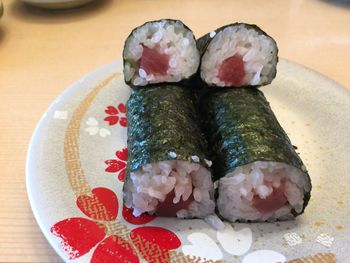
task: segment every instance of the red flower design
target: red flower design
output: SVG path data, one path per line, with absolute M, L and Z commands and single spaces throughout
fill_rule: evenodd
M 116 235 L 111 235 L 111 236 L 102 241 L 97 247 L 92 256 L 91 262 L 96 263 L 116 262 L 135 263 L 139 262 L 138 256 L 134 252 L 132 246 L 128 242 Z M 117 249 L 117 254 L 116 252 Z
M 108 115 L 105 119 L 104 117 L 104 121 L 108 122 L 110 126 L 116 125 L 119 122 L 121 126 L 126 127 L 127 123 L 125 122 L 127 121 L 126 116 L 126 109 L 124 104 L 122 103 L 120 103 L 116 108 L 113 106 L 107 106 L 106 110 L 105 108 L 105 114 L 106 112 L 109 116 Z
M 128 222 L 135 225 L 140 225 L 145 224 L 155 219 L 156 217 L 156 216 L 145 213 L 141 214 L 139 217 L 135 217 L 132 212 L 133 212 L 133 209 L 129 208 L 128 208 L 124 205 L 123 204 L 122 214 L 123 218 Z
M 97 220 L 112 221 L 116 219 L 118 212 L 118 201 L 116 196 L 114 192 L 106 188 L 96 188 L 92 190 L 92 196 L 86 195 L 82 195 L 77 198 L 76 203 L 80 210 L 87 216 L 93 219 Z
M 92 248 L 96 246 L 91 259 L 91 263 L 110 262 L 139 262 L 138 255 L 150 262 L 170 262 L 169 250 L 178 248 L 182 243 L 174 233 L 166 229 L 159 227 L 150 227 L 146 226 L 137 228 L 131 231 L 127 240 L 121 237 L 110 229 L 119 229 L 117 228 L 110 228 L 111 224 L 116 223 L 118 211 L 118 199 L 114 192 L 106 188 L 99 187 L 93 189 L 90 195 L 82 195 L 77 198 L 76 203 L 78 207 L 89 219 L 78 217 L 65 219 L 54 224 L 51 228 L 51 232 L 61 239 L 61 247 L 70 259 L 76 259 L 88 253 Z M 139 218 L 137 224 L 150 222 L 154 217 L 146 215 Z M 123 207 L 123 216 L 130 211 Z M 133 221 L 131 212 L 131 219 L 126 221 L 130 222 Z
M 106 160 L 105 163 L 106 165 L 107 163 L 107 167 L 105 170 L 106 172 L 113 173 L 119 172 L 118 179 L 123 182 L 124 182 L 126 173 L 125 168 L 126 168 L 126 164 L 128 152 L 127 148 L 123 148 L 122 150 L 116 151 L 116 153 L 117 159 Z
M 178 238 L 174 233 L 166 229 L 159 227 L 149 226 L 140 227 L 132 230 L 130 235 L 131 239 L 143 258 L 147 260 L 147 262 L 151 263 L 166 262 L 170 262 L 169 250 L 176 249 L 181 245 L 181 241 Z M 153 251 L 153 253 L 149 253 L 148 247 L 147 247 L 146 243 L 152 243 L 158 245 L 156 251 Z
M 68 218 L 57 223 L 51 228 L 51 232 L 62 239 L 61 244 L 62 248 L 68 255 L 70 259 L 74 259 L 79 257 L 85 254 L 90 251 L 92 247 L 93 247 L 102 240 L 105 236 L 106 229 L 101 225 L 96 222 L 83 218 Z

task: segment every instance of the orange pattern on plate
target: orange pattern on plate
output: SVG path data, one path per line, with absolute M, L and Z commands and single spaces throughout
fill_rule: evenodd
M 335 255 L 332 253 L 318 253 L 317 255 L 300 258 L 289 261 L 286 262 L 288 263 L 335 263 L 336 261 Z

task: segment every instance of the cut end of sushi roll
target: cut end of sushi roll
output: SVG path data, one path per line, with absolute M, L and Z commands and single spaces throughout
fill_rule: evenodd
M 302 213 L 305 205 L 305 195 L 311 191 L 311 184 L 304 172 L 292 166 L 277 162 L 256 161 L 256 162 L 236 168 L 233 172 L 229 173 L 219 181 L 219 195 L 217 203 L 219 213 L 226 219 L 230 221 L 267 221 L 272 222 L 278 220 L 286 220 L 294 218 L 296 214 Z
M 145 86 L 149 84 L 153 84 L 166 82 L 175 83 L 189 78 L 197 72 L 199 65 L 200 57 L 199 52 L 196 46 L 196 41 L 193 34 L 181 21 L 175 20 L 161 20 L 146 23 L 135 29 L 127 39 L 125 44 L 123 53 L 124 63 L 124 74 L 126 82 L 134 86 Z
M 269 36 L 256 26 L 247 24 L 237 23 L 217 30 L 215 35 L 213 31 L 210 35 L 211 40 L 203 55 L 201 67 L 201 77 L 204 82 L 211 86 L 228 87 L 255 86 L 265 85 L 271 83 L 276 74 L 276 67 L 278 60 L 277 54 L 278 50 L 275 41 Z
M 177 160 L 169 160 L 145 165 L 139 170 L 130 173 L 130 178 L 125 182 L 124 189 L 124 201 L 126 206 L 133 209 L 134 216 L 139 216 L 144 213 L 148 213 L 163 216 L 185 218 L 204 218 L 209 215 L 214 213 L 215 206 L 214 197 L 214 188 L 210 172 L 200 164 Z

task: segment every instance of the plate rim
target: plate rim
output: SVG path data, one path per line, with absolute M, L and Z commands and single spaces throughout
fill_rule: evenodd
M 40 217 L 33 199 L 33 195 L 30 183 L 32 159 L 34 154 L 35 146 L 34 148 L 35 143 L 39 140 L 40 136 L 40 131 L 49 112 L 50 112 L 54 109 L 56 102 L 60 100 L 66 96 L 70 93 L 79 88 L 79 84 L 80 85 L 89 78 L 94 78 L 93 76 L 100 74 L 106 75 L 105 71 L 111 68 L 115 67 L 117 72 L 122 71 L 121 67 L 122 65 L 120 60 L 117 60 L 110 63 L 102 65 L 94 70 L 89 72 L 82 77 L 77 80 L 66 87 L 51 103 L 45 111 L 41 116 L 34 129 L 28 145 L 26 156 L 25 169 L 25 180 L 27 196 L 28 198 L 30 207 L 34 216 L 36 222 L 39 227 L 41 232 L 50 245 L 64 262 L 67 262 L 64 254 L 49 236 L 49 232 L 45 230 L 46 228 Z

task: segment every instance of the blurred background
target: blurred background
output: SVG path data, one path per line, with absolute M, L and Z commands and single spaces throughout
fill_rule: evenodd
M 0 262 L 60 262 L 59 258 L 49 246 L 40 231 L 32 215 L 25 191 L 25 155 L 30 138 L 36 124 L 49 105 L 64 89 L 84 75 L 100 66 L 120 59 L 125 38 L 133 28 L 147 21 L 162 18 L 172 18 L 179 19 L 189 26 L 198 37 L 223 25 L 234 22 L 243 22 L 257 24 L 277 41 L 280 57 L 303 65 L 319 72 L 350 90 L 350 1 L 306 0 L 268 0 L 264 1 L 244 0 L 186 0 L 169 1 L 165 0 L 30 0 L 23 2 L 16 0 L 3 0 L 4 12 L 0 20 L 0 216 Z

